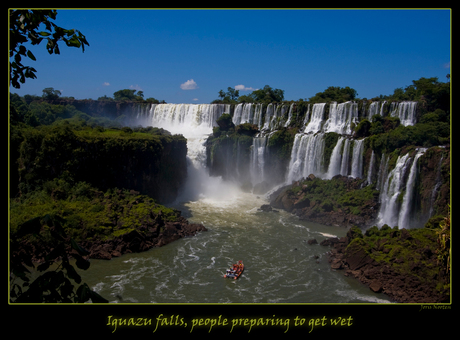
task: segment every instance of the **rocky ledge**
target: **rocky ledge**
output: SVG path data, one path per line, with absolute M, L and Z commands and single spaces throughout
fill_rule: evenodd
M 29 258 L 34 262 L 43 262 L 53 251 L 61 241 L 65 241 L 67 250 L 72 256 L 71 238 L 89 253 L 88 257 L 95 259 L 109 259 L 129 253 L 142 252 L 155 247 L 160 247 L 184 237 L 194 236 L 199 232 L 208 230 L 201 224 L 190 223 L 187 219 L 182 216 L 180 211 L 158 204 L 151 198 L 133 190 L 129 191 L 116 189 L 105 193 L 95 190 L 88 194 L 89 200 L 57 200 L 52 202 L 46 210 L 49 214 L 48 218 L 35 218 L 14 228 L 12 235 L 14 246 L 11 247 L 11 255 Z M 49 227 L 50 220 L 58 220 L 62 230 L 62 238 L 56 239 Z M 27 232 L 31 223 L 36 223 L 37 227 L 34 231 L 38 237 L 34 237 Z
M 438 246 L 433 231 L 426 228 L 408 230 L 404 229 L 391 228 L 385 225 L 380 230 L 375 227 L 370 229 L 363 235 L 360 229 L 356 227 L 350 229 L 345 237 L 340 238 L 332 238 L 324 240 L 320 245 L 333 247 L 328 255 L 332 270 L 343 270 L 345 276 L 352 276 L 368 286 L 371 290 L 377 293 L 384 293 L 397 303 L 441 303 L 449 302 L 449 278 L 445 271 L 438 263 L 436 254 Z
M 185 237 L 195 236 L 199 232 L 208 230 L 201 224 L 191 224 L 186 219 L 181 217 L 181 221 L 172 222 L 168 222 L 161 228 L 142 228 L 145 230 L 135 230 L 107 241 L 97 240 L 93 242 L 82 242 L 82 246 L 90 252 L 89 258 L 100 259 L 105 259 L 109 260 L 113 257 L 118 257 L 124 254 L 131 253 L 136 253 L 146 251 L 154 247 L 160 247 L 179 239 Z
M 369 227 L 370 221 L 374 221 L 377 215 L 379 206 L 378 197 L 378 192 L 372 186 L 368 186 L 365 180 L 338 175 L 329 180 L 322 180 L 311 174 L 306 178 L 295 182 L 291 185 L 282 188 L 272 194 L 270 204 L 274 208 L 283 209 L 296 215 L 302 220 L 306 220 L 327 225 L 342 226 L 347 227 L 358 226 L 362 228 Z

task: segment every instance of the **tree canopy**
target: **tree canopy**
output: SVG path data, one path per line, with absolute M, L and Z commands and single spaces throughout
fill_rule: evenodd
M 309 101 L 313 103 L 324 102 L 329 102 L 333 101 L 340 102 L 345 102 L 354 100 L 358 94 L 356 90 L 349 87 L 348 86 L 343 88 L 339 87 L 329 86 L 325 91 L 321 92 L 315 94 L 315 96 L 309 98 Z
M 212 103 L 233 104 L 250 102 L 261 103 L 265 104 L 282 102 L 284 99 L 284 90 L 278 89 L 274 89 L 268 85 L 265 85 L 263 89 L 259 89 L 254 91 L 248 95 L 239 96 L 239 91 L 229 86 L 226 93 L 222 90 L 219 91 L 219 99 L 213 101 Z

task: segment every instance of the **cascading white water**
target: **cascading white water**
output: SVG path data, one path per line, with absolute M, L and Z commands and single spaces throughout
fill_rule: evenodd
M 270 125 L 272 117 L 274 114 L 274 108 L 272 103 L 269 103 L 266 109 L 265 119 L 263 129 L 267 130 L 270 129 Z
M 143 125 L 163 128 L 175 134 L 183 134 L 187 139 L 187 182 L 179 200 L 185 200 L 200 197 L 211 197 L 218 199 L 224 195 L 230 195 L 234 191 L 233 184 L 224 182 L 220 177 L 210 177 L 206 168 L 206 149 L 204 144 L 211 133 L 214 126 L 217 126 L 216 120 L 224 113 L 228 113 L 230 106 L 223 104 L 153 104 L 150 109 L 148 114 L 140 121 Z
M 288 117 L 284 125 L 284 127 L 288 127 L 290 124 L 292 119 L 292 115 L 293 111 L 294 103 L 292 103 L 289 108 Z
M 324 133 L 319 133 L 317 134 L 296 134 L 291 154 L 291 158 L 286 182 L 290 183 L 294 180 L 298 180 L 303 177 L 306 177 L 311 174 L 322 176 L 323 174 L 324 139 Z
M 375 157 L 374 150 L 372 150 L 370 162 L 367 175 L 367 185 L 370 185 L 372 182 L 372 175 L 375 159 Z
M 308 104 L 307 108 L 307 112 L 305 113 L 305 117 L 303 123 L 303 129 L 305 130 L 306 127 L 310 119 L 310 110 L 311 104 Z
M 419 148 L 414 158 L 406 185 L 405 192 L 402 203 L 400 213 L 399 211 L 398 225 L 401 228 L 406 228 L 410 227 L 409 220 L 410 216 L 413 211 L 414 189 L 417 175 L 418 175 L 418 160 L 425 152 L 427 148 Z
M 360 140 L 355 140 L 354 143 L 352 158 L 351 177 L 357 178 L 361 178 L 362 176 L 363 162 L 363 158 L 364 142 L 365 138 Z
M 363 177 L 363 152 L 365 139 L 356 140 L 346 136 L 351 134 L 352 123 L 357 123 L 357 104 L 349 102 L 339 104 L 331 103 L 328 121 L 324 121 L 325 103 L 314 104 L 311 108 L 311 118 L 309 104 L 304 120 L 305 132 L 296 134 L 291 152 L 291 158 L 286 174 L 286 184 L 312 174 L 318 177 L 329 179 L 338 174 L 358 178 Z M 206 169 L 206 156 L 204 144 L 218 118 L 224 113 L 230 112 L 230 106 L 222 104 L 154 104 L 140 106 L 136 117 L 142 124 L 165 128 L 173 133 L 183 134 L 187 138 L 189 168 L 188 173 L 189 180 L 185 192 L 207 196 L 224 190 L 215 189 L 220 185 L 225 185 L 221 178 L 209 176 Z M 389 172 L 388 165 L 389 157 L 382 155 L 377 179 L 377 187 L 380 191 L 380 209 L 377 224 L 407 225 L 411 210 L 417 168 L 416 164 L 422 150 L 412 159 L 407 155 L 398 158 L 395 168 Z M 254 138 L 250 153 L 249 166 L 249 178 L 253 185 L 266 181 L 266 170 L 267 142 L 274 130 L 282 126 L 289 126 L 293 115 L 293 105 L 269 104 L 263 113 L 261 104 L 237 104 L 234 111 L 233 124 L 250 123 L 265 127 L 264 133 Z M 403 102 L 398 104 L 392 103 L 392 115 L 400 116 L 403 124 L 414 124 L 416 102 Z M 326 135 L 329 131 L 341 134 L 332 152 L 328 168 L 324 170 L 324 154 Z M 370 105 L 369 115 L 381 113 L 384 103 L 375 102 Z M 366 182 L 371 183 L 376 154 L 372 153 Z M 236 164 L 235 173 L 228 178 L 238 179 L 240 164 Z M 240 160 L 240 150 L 238 145 L 236 150 L 238 163 Z
M 311 132 L 315 133 L 319 131 L 320 131 L 322 123 L 323 123 L 324 111 L 326 103 L 318 103 L 313 105 L 311 117 L 310 121 L 306 127 L 304 132 L 307 133 Z
M 256 106 L 260 104 L 244 103 L 239 103 L 235 108 L 235 109 L 232 120 L 235 125 L 237 125 L 245 123 L 257 124 L 259 123 L 255 121 L 255 114 L 254 116 Z
M 251 149 L 250 169 L 251 181 L 253 185 L 263 182 L 265 179 L 265 154 L 267 142 L 267 137 L 254 137 L 253 140 L 252 151 Z
M 285 104 L 280 104 L 275 106 L 274 114 L 271 120 L 270 125 L 270 130 L 272 131 L 281 127 L 284 126 L 284 122 L 286 114 L 286 112 L 288 108 Z
M 339 137 L 337 143 L 332 152 L 328 170 L 326 177 L 326 178 L 330 179 L 336 175 L 340 174 L 342 158 L 341 152 L 344 139 L 344 137 Z
M 350 145 L 350 141 L 349 139 L 345 139 L 343 150 L 342 158 L 342 162 L 340 172 L 341 175 L 346 176 L 348 175 L 348 169 L 349 155 Z
M 338 104 L 334 102 L 329 105 L 329 118 L 325 123 L 323 128 L 324 132 L 335 132 L 341 134 L 347 134 L 349 135 L 353 132 L 352 127 L 352 123 L 357 124 L 358 120 L 358 104 L 351 102 L 347 102 Z
M 372 118 L 372 116 L 377 115 L 383 116 L 383 109 L 386 102 L 387 101 L 382 101 L 384 102 L 372 102 L 369 107 L 369 111 L 367 117 L 367 118 L 370 122 Z
M 390 172 L 386 180 L 382 191 L 380 195 L 380 202 L 381 204 L 377 220 L 379 226 L 386 224 L 392 227 L 398 225 L 399 215 L 399 204 L 400 206 L 399 197 L 404 187 L 403 179 L 408 167 L 410 164 L 410 158 L 408 153 L 406 155 L 398 157 L 395 168 Z
M 398 104 L 397 108 L 393 109 L 391 113 L 391 116 L 395 117 L 399 117 L 401 124 L 405 126 L 412 125 L 416 124 L 416 110 L 417 102 L 407 101 L 406 102 L 402 102 Z M 394 107 L 395 103 L 392 103 L 392 107 Z

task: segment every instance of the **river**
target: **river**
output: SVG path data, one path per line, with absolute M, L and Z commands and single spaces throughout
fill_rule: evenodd
M 266 202 L 266 198 L 235 190 L 224 198 L 206 197 L 176 205 L 191 222 L 203 223 L 208 230 L 193 237 L 180 239 L 163 247 L 155 248 L 143 253 L 127 254 L 109 261 L 101 260 L 91 260 L 91 267 L 82 274 L 83 281 L 111 302 L 126 303 L 384 303 L 390 301 L 385 295 L 373 293 L 370 289 L 354 279 L 345 277 L 342 272 L 331 270 L 326 253 L 331 249 L 318 244 L 310 245 L 306 242 L 313 237 L 319 242 L 331 236 L 344 236 L 347 229 L 302 221 L 285 211 L 262 213 L 256 209 Z M 222 278 L 229 265 L 241 259 L 245 265 L 245 270 L 238 280 Z

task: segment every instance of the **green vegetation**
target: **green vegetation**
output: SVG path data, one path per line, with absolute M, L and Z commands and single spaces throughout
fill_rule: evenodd
M 98 100 L 112 101 L 112 100 L 116 101 L 125 102 L 127 101 L 132 102 L 141 102 L 149 103 L 158 104 L 161 102 L 160 101 L 152 97 L 148 98 L 144 100 L 144 95 L 143 91 L 137 91 L 133 89 L 125 89 L 117 91 L 116 91 L 113 96 L 114 96 L 114 100 L 106 96 L 98 98 Z M 161 103 L 165 103 L 164 99 Z
M 361 187 L 364 182 L 364 179 L 356 179 L 351 182 L 346 181 L 340 176 L 327 180 L 323 180 L 319 178 L 309 179 L 297 182 L 289 191 L 294 195 L 299 195 L 302 191 L 304 199 L 309 199 L 311 207 L 314 201 L 314 208 L 318 212 L 341 211 L 345 213 L 350 213 L 354 215 L 360 215 L 364 206 L 371 205 L 378 198 L 379 192 L 371 185 Z
M 70 252 L 75 261 L 75 265 L 82 270 L 87 270 L 91 263 L 84 257 L 90 253 L 78 244 L 73 238 L 69 237 L 63 227 L 64 219 L 58 216 L 46 214 L 47 215 L 36 217 L 23 223 L 17 227 L 14 234 L 10 239 L 10 251 L 15 254 L 10 258 L 10 296 L 11 302 L 18 303 L 82 303 L 90 300 L 94 303 L 107 303 L 108 301 L 97 293 L 91 290 L 85 282 L 76 288 L 76 285 L 81 283 L 81 277 L 70 262 Z M 41 264 L 33 263 L 28 252 L 23 250 L 30 247 L 31 242 L 41 246 L 49 243 L 52 247 L 47 252 Z M 43 273 L 32 281 L 33 271 Z M 22 243 L 26 239 L 26 244 Z
M 390 228 L 387 224 L 379 228 L 375 226 L 365 231 L 364 236 L 359 228 L 355 227 L 351 229 L 353 237 L 346 249 L 346 253 L 352 254 L 362 250 L 378 263 L 385 263 L 391 266 L 392 269 L 401 274 L 406 275 L 413 275 L 417 277 L 422 284 L 437 282 L 436 290 L 448 294 L 450 285 L 449 272 L 450 268 L 449 247 L 449 243 L 450 237 L 444 236 L 449 234 L 449 228 L 444 225 L 433 229 L 430 228 L 400 229 L 398 227 Z M 438 240 L 447 240 L 447 246 L 445 246 Z
M 213 101 L 212 103 L 217 104 L 236 104 L 239 96 L 239 90 L 235 90 L 235 89 L 231 87 L 227 87 L 227 92 L 222 91 L 221 89 L 218 93 L 219 95 L 219 99 Z
M 380 153 L 389 153 L 399 148 L 410 145 L 428 147 L 447 144 L 450 142 L 450 123 L 439 121 L 429 123 L 423 122 L 418 123 L 412 126 L 405 126 L 399 125 L 399 119 L 395 117 L 376 118 L 376 120 L 371 125 L 369 130 L 370 140 L 370 145 L 373 150 Z M 436 114 L 430 113 L 431 118 Z
M 219 99 L 214 100 L 212 103 L 230 104 L 245 103 L 260 103 L 264 104 L 275 103 L 281 103 L 284 99 L 284 90 L 278 89 L 274 89 L 268 85 L 265 85 L 263 89 L 258 89 L 247 95 L 239 96 L 239 90 L 235 90 L 234 88 L 228 87 L 227 93 L 222 90 L 219 91 Z
M 108 302 L 84 284 L 76 285 L 81 283 L 81 278 L 70 262 L 70 258 L 74 259 L 77 267 L 83 271 L 89 268 L 87 257 L 90 253 L 86 250 L 94 242 L 106 242 L 127 234 L 135 230 L 140 233 L 148 232 L 147 226 L 152 226 L 158 235 L 165 223 L 177 221 L 181 212 L 158 204 L 151 198 L 134 191 L 114 189 L 103 192 L 85 182 L 69 183 L 59 178 L 44 183 L 43 188 L 21 196 L 10 203 L 11 218 L 10 223 L 11 279 L 11 302 L 84 302 L 90 299 L 94 302 Z M 31 260 L 31 254 L 43 254 L 43 258 L 34 258 L 43 261 L 39 264 Z M 33 281 L 32 271 L 44 272 Z
M 292 147 L 294 142 L 295 136 L 297 129 L 290 129 L 283 127 L 278 130 L 272 134 L 268 141 L 269 152 L 273 154 L 279 161 L 288 163 L 290 159 Z
M 330 86 L 325 91 L 317 93 L 315 96 L 309 98 L 310 103 L 321 103 L 335 101 L 339 103 L 356 100 L 357 95 L 357 91 L 347 86 L 346 88 Z
M 63 218 L 62 225 L 64 232 L 78 242 L 83 243 L 98 239 L 109 240 L 139 228 L 161 212 L 162 220 L 173 222 L 180 216 L 180 212 L 157 203 L 151 198 L 145 195 L 141 195 L 137 192 L 112 188 L 103 192 L 85 182 L 70 183 L 62 179 L 54 179 L 44 183 L 41 190 L 36 190 L 10 202 L 11 219 L 10 224 L 11 237 L 15 238 L 21 226 L 28 221 L 36 217 L 45 214 L 52 216 L 58 216 Z
M 10 49 L 9 53 L 10 61 L 10 82 L 13 87 L 20 88 L 20 83 L 25 83 L 25 78 L 36 78 L 36 70 L 29 66 L 22 65 L 22 58 L 25 57 L 35 61 L 36 59 L 32 52 L 26 48 L 24 44 L 29 42 L 33 45 L 39 45 L 43 40 L 47 41 L 46 47 L 49 54 L 60 54 L 58 43 L 62 41 L 69 47 L 76 47 L 85 50 L 85 45 L 89 46 L 85 36 L 79 31 L 75 29 L 63 29 L 50 21 L 56 19 L 57 14 L 57 10 L 9 10 L 10 27 L 9 32 L 9 37 Z M 38 31 L 40 26 L 45 25 L 46 30 Z

